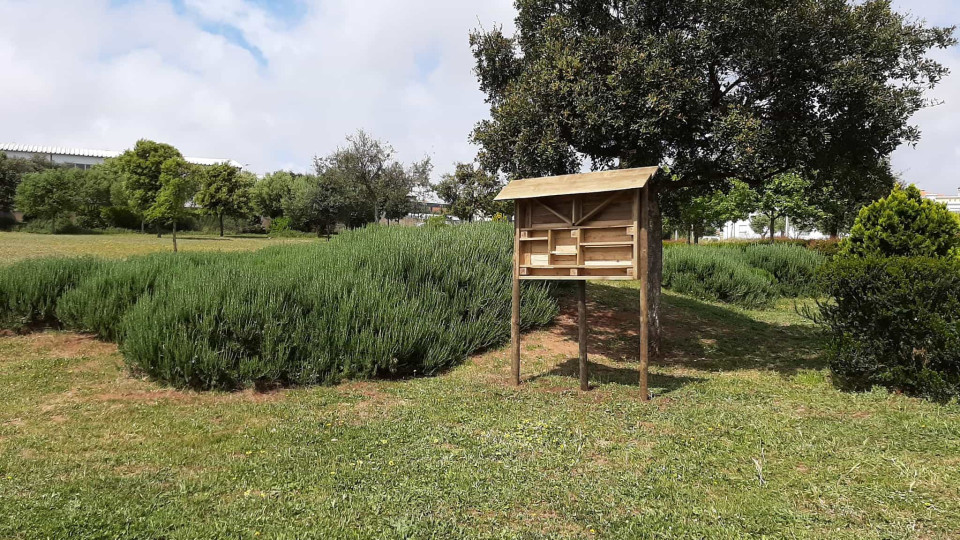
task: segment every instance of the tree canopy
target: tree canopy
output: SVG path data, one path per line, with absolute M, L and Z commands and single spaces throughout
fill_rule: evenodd
M 55 231 L 59 220 L 66 217 L 68 213 L 76 211 L 80 205 L 79 189 L 82 182 L 83 172 L 75 169 L 65 169 L 58 168 L 27 174 L 17 187 L 15 201 L 16 207 L 28 217 L 32 217 L 50 221 L 51 231 Z
M 251 197 L 251 192 L 254 182 L 250 175 L 243 174 L 240 169 L 226 163 L 221 163 L 201 169 L 199 176 L 199 188 L 194 201 L 208 213 L 217 217 L 219 224 L 219 236 L 224 237 L 224 216 L 241 217 L 248 215 L 252 204 Z
M 0 212 L 12 210 L 17 187 L 22 180 L 24 175 L 57 167 L 50 161 L 37 156 L 31 159 L 13 158 L 8 157 L 6 153 L 0 151 Z
M 193 167 L 180 157 L 173 157 L 168 159 L 161 164 L 159 180 L 159 188 L 155 199 L 146 212 L 146 218 L 159 223 L 168 223 L 172 225 L 172 236 L 174 252 L 177 252 L 177 224 L 189 214 L 186 204 L 193 197 L 197 190 L 197 173 Z
M 361 129 L 355 134 L 347 137 L 347 144 L 324 158 L 316 157 L 314 162 L 317 175 L 335 175 L 349 184 L 356 186 L 369 210 L 370 221 L 377 222 L 383 217 L 390 219 L 396 219 L 407 214 L 410 208 L 409 197 L 414 188 L 428 182 L 432 166 L 428 158 L 405 167 L 395 159 L 395 151 L 390 145 L 374 138 Z
M 137 141 L 134 148 L 126 151 L 116 158 L 116 165 L 124 176 L 126 192 L 130 198 L 131 207 L 142 214 L 146 213 L 155 203 L 162 186 L 161 179 L 162 167 L 168 160 L 176 158 L 183 159 L 181 153 L 173 146 L 144 139 Z
M 450 213 L 463 221 L 472 221 L 476 217 L 493 217 L 497 212 L 504 213 L 510 212 L 506 205 L 493 200 L 504 185 L 496 176 L 487 172 L 471 163 L 457 163 L 453 174 L 445 175 L 435 188 L 437 195 L 445 202 L 450 205 Z
M 779 175 L 792 171 L 810 177 L 816 170 L 877 164 L 901 144 L 917 142 L 921 134 L 909 121 L 911 115 L 929 103 L 923 92 L 939 83 L 948 70 L 928 56 L 929 50 L 954 45 L 953 29 L 933 27 L 892 10 L 890 0 L 661 0 L 517 0 L 516 35 L 508 36 L 499 28 L 475 31 L 470 35 L 480 86 L 490 105 L 490 118 L 477 124 L 471 139 L 482 147 L 478 159 L 487 171 L 498 171 L 515 178 L 575 172 L 587 164 L 595 169 L 669 164 L 672 174 L 653 179 L 652 188 L 650 295 L 655 330 L 658 326 L 661 221 L 656 193 L 690 186 L 690 197 L 712 192 L 734 177 L 759 190 Z

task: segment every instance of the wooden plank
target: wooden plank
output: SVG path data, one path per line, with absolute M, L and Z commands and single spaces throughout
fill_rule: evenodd
M 582 280 L 578 282 L 578 324 L 579 356 L 579 370 L 580 390 L 585 391 L 589 390 L 589 371 L 587 355 L 587 318 L 586 295 L 586 282 Z
M 538 198 L 533 200 L 541 206 L 546 209 L 560 219 L 565 224 L 571 226 L 573 225 L 572 221 L 568 218 L 542 200 Z
M 515 386 L 519 386 L 520 382 L 520 298 L 520 256 L 519 227 L 521 220 L 521 205 L 515 202 L 515 232 L 512 288 L 511 334 L 512 358 L 512 381 Z
M 605 200 L 599 205 L 589 212 L 584 216 L 574 222 L 575 225 L 579 225 L 596 215 L 603 210 L 623 194 L 615 192 Z
M 638 261 L 640 268 L 641 285 L 640 294 L 640 343 L 639 360 L 640 368 L 639 380 L 641 399 L 646 402 L 650 400 L 648 384 L 649 350 L 649 300 L 648 296 L 649 278 L 649 188 L 645 187 L 641 191 L 639 203 L 640 209 L 640 251 Z
M 585 242 L 580 245 L 587 247 L 597 247 L 601 248 L 606 247 L 631 247 L 635 244 L 633 241 L 625 241 L 621 242 Z
M 495 200 L 527 199 L 532 198 L 573 194 L 598 193 L 640 188 L 644 186 L 660 167 L 646 167 L 642 168 L 614 170 L 550 177 L 516 180 L 509 183 L 497 196 Z
M 578 276 L 556 275 L 542 276 L 544 275 L 531 275 L 521 276 L 521 280 L 565 281 L 581 281 L 588 279 L 591 281 L 635 281 L 634 277 L 630 275 L 616 275 L 607 276 L 586 274 L 582 273 Z
M 587 269 L 620 269 L 632 267 L 632 261 L 610 262 L 609 263 L 602 261 L 593 261 L 583 265 L 561 265 L 557 264 L 549 265 L 539 265 L 535 264 L 527 265 L 521 265 L 521 268 L 542 269 L 540 270 L 551 269 L 568 269 L 572 268 Z

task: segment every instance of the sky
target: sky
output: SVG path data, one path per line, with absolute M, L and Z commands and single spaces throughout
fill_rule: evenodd
M 407 162 L 430 156 L 435 166 L 435 177 L 453 170 L 455 161 L 470 161 L 477 152 L 467 138 L 475 123 L 489 114 L 476 80 L 468 42 L 469 30 L 499 24 L 511 32 L 514 10 L 509 0 L 0 0 L 0 142 L 115 150 L 130 148 L 138 138 L 146 138 L 174 144 L 187 156 L 233 159 L 260 173 L 281 169 L 307 171 L 314 155 L 327 155 L 359 128 L 394 146 L 399 159 Z M 960 187 L 960 47 L 934 55 L 955 71 L 930 96 L 945 103 L 915 115 L 924 137 L 915 148 L 903 147 L 894 155 L 894 166 L 904 179 L 930 191 L 954 194 Z M 956 0 L 893 0 L 897 8 L 938 25 L 960 24 L 960 3 Z

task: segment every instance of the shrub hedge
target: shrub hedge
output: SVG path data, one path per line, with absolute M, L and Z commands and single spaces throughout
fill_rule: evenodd
M 8 328 L 39 322 L 58 322 L 68 328 L 87 331 L 118 341 L 129 365 L 167 383 L 201 389 L 235 389 L 253 385 L 333 383 L 342 379 L 434 373 L 464 360 L 469 354 L 509 340 L 511 227 L 503 224 L 481 224 L 451 228 L 426 229 L 374 227 L 342 234 L 330 242 L 299 246 L 282 246 L 244 254 L 164 254 L 111 262 L 88 259 L 49 259 L 26 261 L 0 270 L 0 318 Z M 557 313 L 557 305 L 546 283 L 525 283 L 522 310 L 523 328 L 547 324 Z
M 954 259 L 916 258 L 859 258 L 841 257 L 827 265 L 820 276 L 820 284 L 833 301 L 821 304 L 818 319 L 827 329 L 831 339 L 831 366 L 839 384 L 852 389 L 867 389 L 876 384 L 941 401 L 960 394 L 960 262 Z
M 733 303 L 748 307 L 763 307 L 782 297 L 813 296 L 816 292 L 816 271 L 826 260 L 823 255 L 805 248 L 788 244 L 718 244 L 697 246 L 679 245 L 666 246 L 664 250 L 663 284 L 666 288 L 703 299 Z

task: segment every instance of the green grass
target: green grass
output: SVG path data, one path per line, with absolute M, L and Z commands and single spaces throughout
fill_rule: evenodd
M 172 242 L 169 235 L 159 238 L 152 234 L 51 235 L 16 232 L 0 232 L 0 266 L 14 263 L 23 259 L 40 257 L 93 255 L 108 258 L 124 258 L 135 255 L 172 251 Z M 276 245 L 317 242 L 317 238 L 271 238 L 260 235 L 243 235 L 221 238 L 217 236 L 194 233 L 178 234 L 179 249 L 190 252 L 197 251 L 250 251 Z
M 725 538 L 738 537 L 833 538 L 952 538 L 960 528 L 960 409 L 879 391 L 856 394 L 835 390 L 822 363 L 819 334 L 782 301 L 775 310 L 755 311 L 706 303 L 669 293 L 664 296 L 664 358 L 652 368 L 653 403 L 639 401 L 635 369 L 637 292 L 633 287 L 590 284 L 592 392 L 577 392 L 575 326 L 568 301 L 556 327 L 524 336 L 523 387 L 509 387 L 509 349 L 495 349 L 437 377 L 285 390 L 268 394 L 181 392 L 128 376 L 114 346 L 57 331 L 0 340 L 0 538 Z

